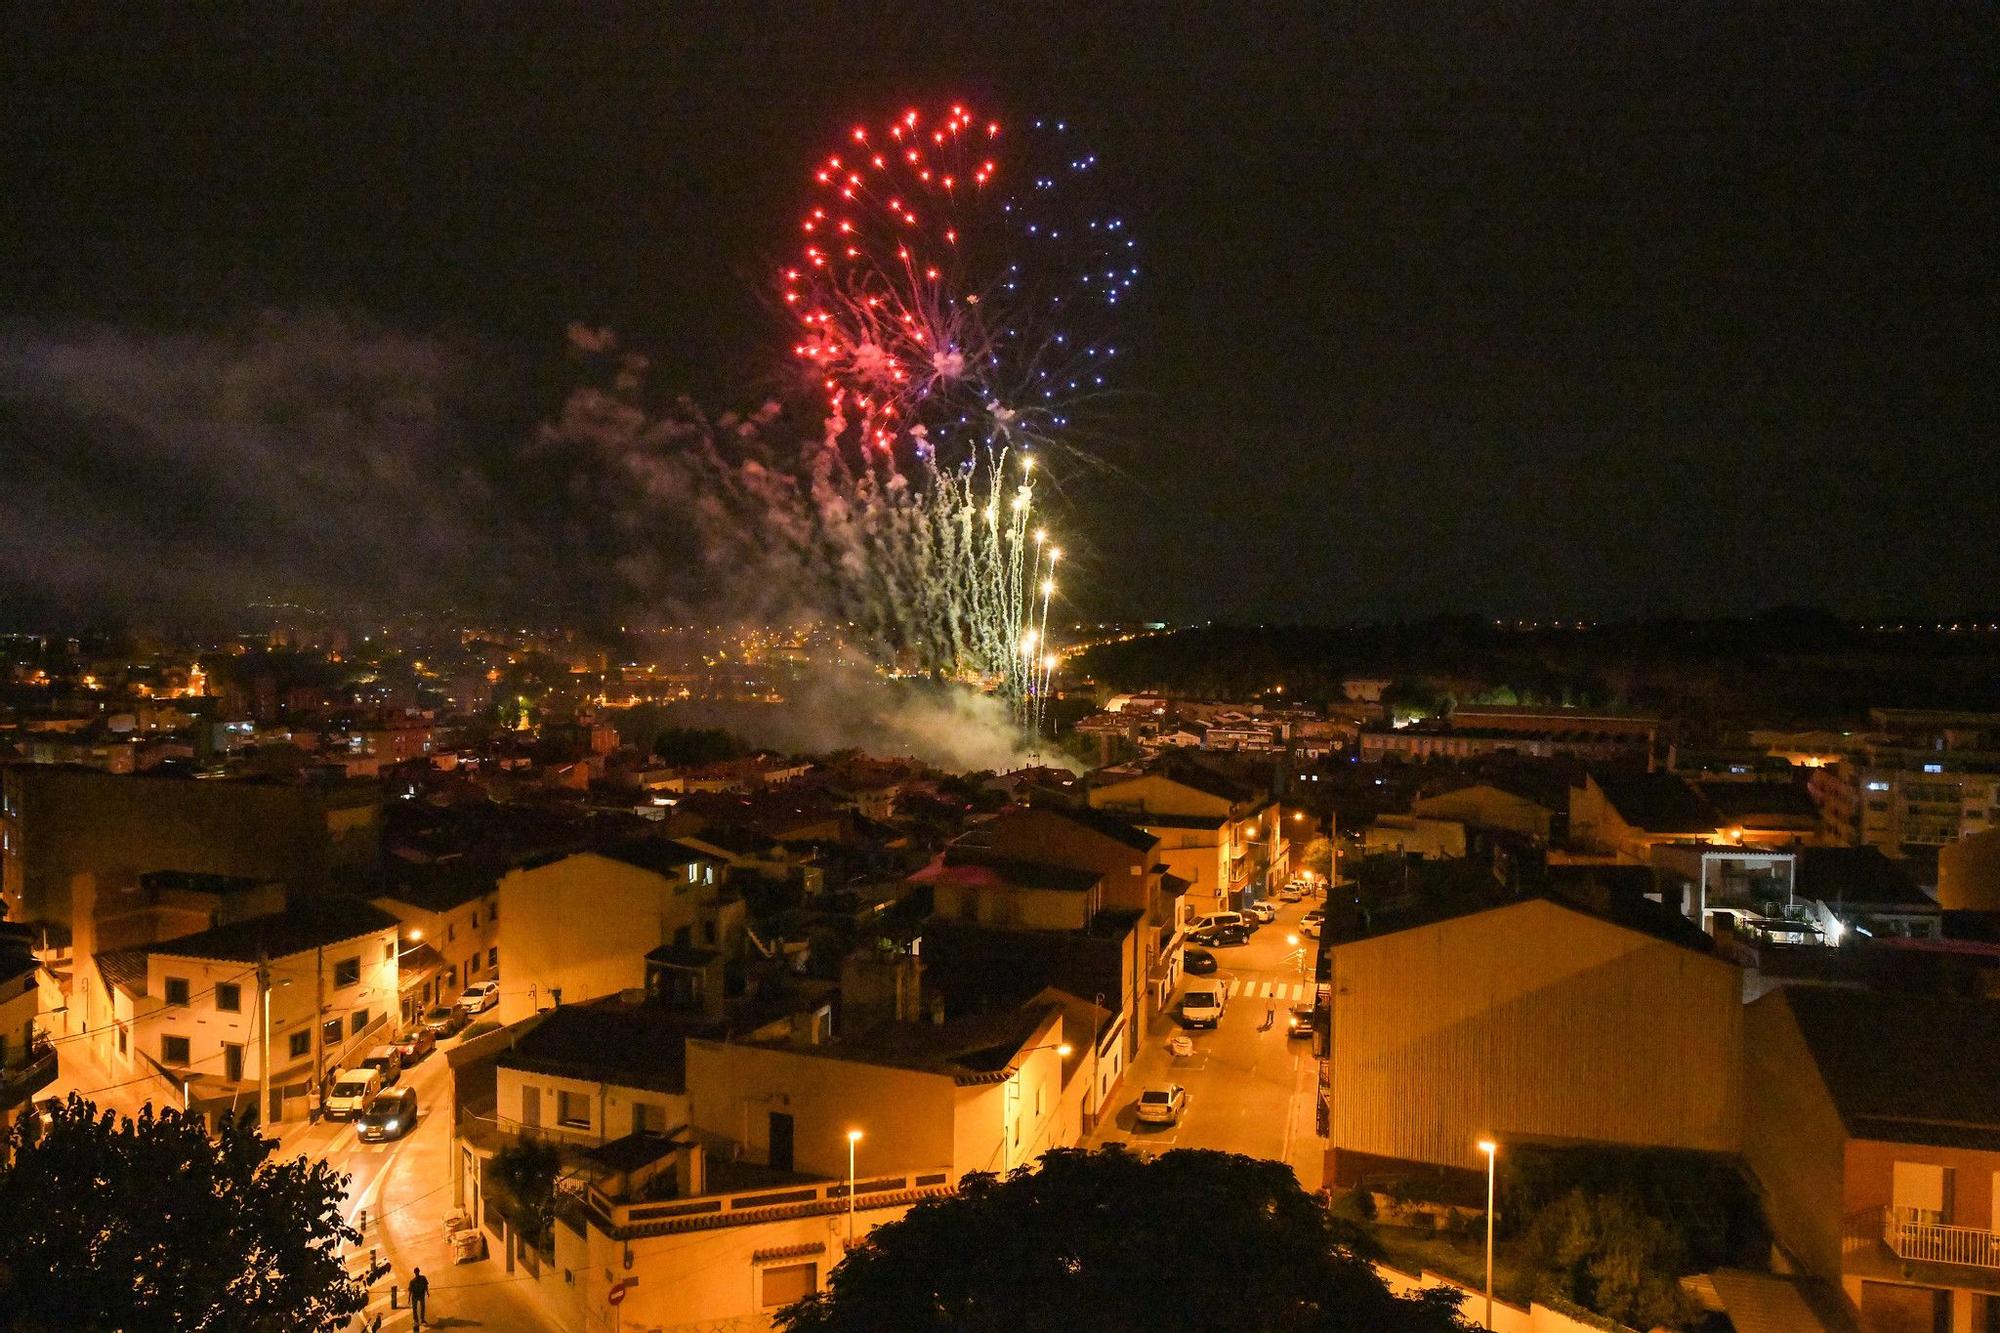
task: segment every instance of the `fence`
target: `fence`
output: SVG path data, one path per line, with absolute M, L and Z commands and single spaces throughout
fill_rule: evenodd
M 605 1231 L 617 1237 L 636 1231 L 662 1232 L 762 1222 L 775 1217 L 842 1211 L 848 1207 L 848 1187 L 846 1181 L 822 1181 L 653 1202 L 631 1204 L 614 1202 L 593 1186 L 579 1196 L 583 1207 Z M 872 1208 L 951 1192 L 949 1172 L 937 1171 L 857 1180 L 854 1189 L 854 1206 Z

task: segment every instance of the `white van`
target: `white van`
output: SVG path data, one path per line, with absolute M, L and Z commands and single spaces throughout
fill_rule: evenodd
M 378 1070 L 364 1066 L 336 1074 L 329 1087 L 322 1108 L 324 1116 L 331 1120 L 348 1120 L 359 1116 L 382 1089 L 382 1076 Z
M 1198 934 L 1219 926 L 1234 926 L 1243 928 L 1247 931 L 1255 929 L 1257 923 L 1246 918 L 1242 913 L 1235 911 L 1221 911 L 1197 918 L 1189 927 L 1190 933 Z
M 1190 985 L 1183 994 L 1181 1002 L 1181 1018 L 1185 1025 L 1216 1027 L 1225 1012 L 1228 992 L 1226 983 L 1210 981 Z

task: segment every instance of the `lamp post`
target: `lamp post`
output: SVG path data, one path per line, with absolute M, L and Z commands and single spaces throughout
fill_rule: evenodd
M 1490 1331 L 1493 1327 L 1494 1207 L 1497 1142 L 1491 1139 L 1480 1139 L 1476 1145 L 1487 1158 L 1486 1250 L 1485 1281 L 1485 1327 Z
M 1019 1080 L 1024 1066 L 1024 1058 L 1038 1051 L 1051 1050 L 1056 1052 L 1059 1058 L 1068 1058 L 1075 1050 L 1069 1042 L 1041 1043 L 1017 1051 L 1015 1064 L 1006 1080 L 1007 1097 L 1003 1103 L 1002 1137 L 996 1156 L 998 1160 L 1007 1160 L 1011 1145 L 1009 1141 L 1009 1104 L 1018 1101 L 1021 1096 Z M 1013 1114 L 1018 1117 L 1018 1110 Z
M 855 1237 L 856 1148 L 863 1135 L 862 1130 L 851 1129 L 846 1133 L 849 1147 L 848 1212 L 848 1250 L 853 1250 Z

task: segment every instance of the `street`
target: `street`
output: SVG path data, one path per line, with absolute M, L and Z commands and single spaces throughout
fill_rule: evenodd
M 418 1092 L 418 1127 L 400 1140 L 380 1143 L 360 1142 L 352 1122 L 323 1122 L 293 1127 L 283 1137 L 277 1155 L 285 1159 L 302 1153 L 325 1162 L 350 1177 L 343 1215 L 363 1232 L 350 1267 L 359 1271 L 375 1256 L 392 1268 L 373 1288 L 371 1304 L 357 1326 L 372 1330 L 379 1315 L 383 1333 L 398 1333 L 411 1327 L 406 1294 L 411 1273 L 420 1266 L 430 1280 L 427 1326 L 534 1330 L 558 1328 L 541 1308 L 524 1273 L 507 1274 L 496 1257 L 454 1265 L 445 1243 L 444 1219 L 455 1211 L 452 1199 L 451 1079 L 445 1052 L 457 1043 L 451 1038 L 402 1075 L 402 1084 Z M 390 1309 L 390 1287 L 397 1292 L 397 1308 Z
M 1299 918 L 1320 900 L 1309 898 L 1297 904 L 1280 903 L 1277 921 L 1262 927 L 1241 947 L 1213 950 L 1221 966 L 1212 977 L 1185 977 L 1181 989 L 1212 981 L 1228 985 L 1229 998 L 1223 1018 L 1215 1029 L 1183 1028 L 1175 1013 L 1155 1018 L 1104 1119 L 1086 1141 L 1090 1147 L 1117 1140 L 1148 1154 L 1175 1148 L 1207 1148 L 1243 1153 L 1289 1162 L 1306 1190 L 1318 1190 L 1323 1172 L 1323 1142 L 1316 1136 L 1314 1110 L 1316 1071 L 1310 1040 L 1289 1036 L 1289 1008 L 1312 1003 L 1311 963 L 1318 943 L 1299 934 Z M 1176 1082 L 1188 1090 L 1187 1108 L 1175 1126 L 1143 1124 L 1136 1119 L 1136 1101 L 1145 1086 Z M 1191 1055 L 1174 1056 L 1167 1045 L 1173 1036 L 1185 1033 L 1193 1042 Z M 1300 937 L 1297 948 L 1286 942 L 1288 934 Z

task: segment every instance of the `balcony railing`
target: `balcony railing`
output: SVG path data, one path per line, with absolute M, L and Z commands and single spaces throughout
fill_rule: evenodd
M 1890 1207 L 1883 1210 L 1883 1239 L 1893 1253 L 1903 1260 L 1952 1264 L 2000 1271 L 2000 1235 L 1985 1229 L 1947 1225 L 1926 1220 L 1923 1214 L 1907 1209 Z
M 578 1201 L 585 1212 L 614 1237 L 749 1224 L 785 1217 L 846 1211 L 849 1191 L 845 1180 L 823 1181 L 643 1203 L 614 1202 L 593 1185 L 581 1190 Z M 949 1172 L 942 1170 L 859 1180 L 854 1189 L 855 1207 L 862 1209 L 878 1208 L 951 1193 Z
M 0 1109 L 9 1108 L 28 1099 L 54 1081 L 57 1076 L 57 1052 L 43 1037 L 30 1049 L 30 1057 L 26 1062 L 0 1071 Z

